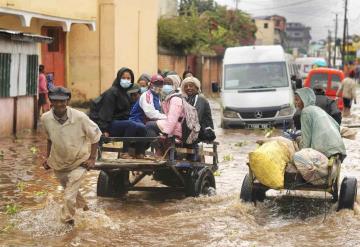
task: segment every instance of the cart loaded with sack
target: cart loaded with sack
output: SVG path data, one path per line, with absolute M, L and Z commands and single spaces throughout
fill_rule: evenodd
M 259 147 L 254 151 L 249 153 L 249 161 L 248 163 L 249 171 L 244 178 L 241 189 L 240 198 L 246 202 L 252 202 L 263 201 L 266 197 L 266 193 L 269 189 L 282 190 L 291 190 L 320 191 L 327 192 L 332 195 L 332 202 L 338 202 L 338 210 L 345 209 L 353 209 L 357 194 L 357 179 L 353 177 L 344 177 L 341 184 L 339 193 L 341 163 L 343 159 L 341 154 L 334 155 L 328 158 L 321 153 L 313 149 L 309 148 L 298 150 L 296 142 L 284 137 L 274 137 L 258 141 Z

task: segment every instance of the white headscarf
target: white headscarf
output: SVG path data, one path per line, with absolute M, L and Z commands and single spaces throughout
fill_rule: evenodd
M 189 83 L 193 83 L 198 89 L 199 94 L 201 91 L 201 82 L 195 77 L 191 76 L 186 78 L 182 81 L 181 86 L 181 90 L 184 94 L 185 93 L 184 88 L 185 85 Z
M 170 78 L 172 80 L 174 88 L 177 89 L 180 87 L 181 83 L 181 78 L 177 75 L 167 75 L 167 78 Z

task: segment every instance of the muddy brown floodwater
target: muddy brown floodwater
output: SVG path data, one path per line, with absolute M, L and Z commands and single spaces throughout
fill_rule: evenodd
M 1 138 L 0 146 L 0 246 L 177 246 L 360 246 L 360 222 L 359 209 L 357 203 L 354 211 L 344 210 L 336 213 L 336 206 L 329 201 L 324 203 L 324 193 L 312 194 L 277 192 L 270 191 L 268 199 L 256 206 L 240 202 L 239 195 L 243 177 L 247 172 L 247 153 L 256 147 L 255 140 L 264 137 L 264 131 L 238 130 L 224 130 L 217 128 L 220 161 L 219 172 L 216 177 L 217 195 L 211 197 L 185 198 L 180 194 L 152 192 L 132 192 L 122 199 L 114 199 L 100 198 L 96 196 L 96 187 L 98 172 L 92 171 L 88 173 L 82 189 L 89 203 L 90 211 L 77 210 L 74 230 L 59 223 L 58 216 L 59 206 L 57 202 L 61 199 L 62 192 L 51 171 L 44 171 L 40 165 L 40 154 L 45 151 L 45 139 L 42 133 L 33 134 L 29 133 L 17 138 Z M 342 176 L 349 175 L 356 176 L 360 182 L 360 137 L 358 133 L 355 140 L 344 140 L 349 154 L 342 166 Z M 211 101 L 214 118 L 218 127 L 220 123 L 220 109 L 217 101 Z M 355 105 L 353 116 L 344 122 L 360 123 L 360 109 Z

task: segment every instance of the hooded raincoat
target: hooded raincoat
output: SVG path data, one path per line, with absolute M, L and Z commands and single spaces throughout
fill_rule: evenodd
M 129 72 L 131 76 L 131 83 L 134 84 L 134 76 L 133 72 L 129 68 L 123 67 L 118 71 L 117 76 L 114 81 L 111 88 L 104 92 L 103 97 L 103 102 L 98 114 L 99 114 L 99 119 L 97 123 L 102 131 L 109 131 L 110 123 L 114 120 L 128 120 L 130 114 L 131 106 L 130 98 L 127 92 L 132 86 L 126 89 L 121 87 L 120 83 L 121 77 L 125 72 Z
M 301 148 L 312 148 L 320 152 L 329 157 L 335 154 L 342 154 L 344 157 L 346 154 L 345 147 L 340 134 L 340 128 L 337 122 L 329 115 L 323 110 L 319 107 L 315 106 L 316 97 L 312 89 L 308 88 L 303 88 L 296 91 L 297 95 L 300 97 L 304 104 L 301 114 L 301 121 L 302 139 Z

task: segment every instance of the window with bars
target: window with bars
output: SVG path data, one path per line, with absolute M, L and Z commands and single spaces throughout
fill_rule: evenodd
M 11 59 L 11 54 L 9 53 L 0 53 L 0 97 L 9 97 L 10 95 L 10 77 Z
M 38 55 L 27 55 L 26 77 L 26 94 L 29 95 L 33 95 L 37 94 L 38 76 Z

